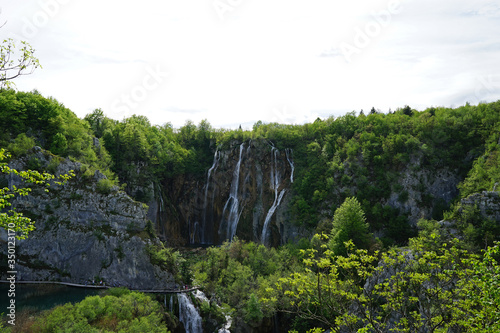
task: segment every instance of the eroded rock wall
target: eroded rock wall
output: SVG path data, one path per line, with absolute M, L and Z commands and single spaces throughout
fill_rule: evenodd
M 214 160 L 204 179 L 196 179 L 183 175 L 162 184 L 161 190 L 156 193 L 155 212 L 158 232 L 170 245 L 205 244 L 219 244 L 236 236 L 244 239 L 276 246 L 301 234 L 290 222 L 290 212 L 289 205 L 292 195 L 293 167 L 293 152 L 289 150 L 279 150 L 264 140 L 233 142 L 229 149 L 217 150 L 214 155 Z
M 84 169 L 80 164 L 65 160 L 60 160 L 55 173 L 65 173 L 73 169 L 77 175 L 64 186 L 52 185 L 49 192 L 34 188 L 31 195 L 15 199 L 13 207 L 36 221 L 36 230 L 32 232 L 26 240 L 17 241 L 16 254 L 18 258 L 17 267 L 19 280 L 47 280 L 85 283 L 96 278 L 104 280 L 107 284 L 118 284 L 136 288 L 152 289 L 169 287 L 174 284 L 172 275 L 151 264 L 146 248 L 148 245 L 159 241 L 145 232 L 147 221 L 147 206 L 132 199 L 116 187 L 111 187 L 108 191 L 98 190 L 98 180 L 105 178 L 98 170 L 92 175 L 84 176 Z M 25 169 L 28 159 L 36 158 L 44 166 L 59 158 L 38 149 L 32 155 L 12 162 L 11 166 L 19 170 Z M 9 186 L 22 185 L 22 181 L 14 176 L 8 176 Z M 1 242 L 5 244 L 6 238 L 5 231 L 1 230 Z M 3 245 L 1 250 L 4 254 L 7 248 Z

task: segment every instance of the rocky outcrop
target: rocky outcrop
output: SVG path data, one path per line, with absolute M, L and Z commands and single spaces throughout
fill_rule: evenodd
M 17 261 L 18 280 L 53 280 L 80 283 L 101 279 L 109 284 L 118 284 L 136 288 L 146 289 L 167 288 L 174 283 L 172 275 L 151 264 L 146 248 L 159 240 L 149 235 L 145 230 L 147 223 L 147 206 L 134 201 L 116 187 L 103 187 L 102 181 L 107 179 L 98 171 L 91 173 L 78 163 L 61 159 L 39 149 L 29 156 L 12 162 L 11 167 L 24 170 L 29 160 L 37 159 L 40 165 L 51 165 L 57 174 L 66 173 L 70 170 L 75 170 L 76 176 L 66 184 L 61 186 L 52 184 L 49 193 L 35 188 L 29 196 L 16 198 L 13 203 L 14 208 L 36 221 L 36 230 L 30 233 L 28 240 L 17 241 Z M 16 176 L 8 176 L 9 186 L 18 186 L 22 183 Z M 5 243 L 6 235 L 2 229 L 1 241 Z M 6 251 L 6 246 L 2 246 L 2 251 Z
M 462 209 L 467 206 L 472 207 L 477 207 L 479 212 L 482 217 L 500 223 L 500 196 L 498 192 L 494 191 L 482 191 L 484 192 L 476 193 L 472 194 L 466 198 L 462 199 L 461 202 Z
M 397 186 L 397 191 L 393 190 L 386 203 L 391 206 L 398 209 L 403 213 L 408 214 L 408 220 L 411 225 L 415 226 L 420 219 L 425 218 L 427 219 L 433 217 L 433 211 L 441 205 L 441 209 L 447 207 L 450 203 L 459 193 L 457 186 L 461 180 L 457 176 L 457 175 L 446 169 L 438 170 L 429 170 L 421 168 L 417 172 L 410 167 L 403 171 L 400 175 L 393 189 Z M 419 161 L 414 163 L 420 163 Z

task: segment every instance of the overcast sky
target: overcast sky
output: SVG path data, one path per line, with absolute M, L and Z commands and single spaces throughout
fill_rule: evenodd
M 432 106 L 459 106 L 468 101 L 472 104 L 500 99 L 500 6 L 498 0 L 357 0 L 353 1 L 325 0 L 84 0 L 0 0 L 0 20 L 7 23 L 0 31 L 0 37 L 27 41 L 34 47 L 43 69 L 15 81 L 18 90 L 29 91 L 36 89 L 46 96 L 52 96 L 81 117 L 100 107 L 108 117 L 120 120 L 133 114 L 146 115 L 153 124 L 171 123 L 180 128 L 188 119 L 197 123 L 205 118 L 215 127 L 234 128 L 240 125 L 249 129 L 256 121 L 300 124 L 320 117 L 339 116 L 351 111 L 369 110 L 374 107 L 384 112 L 408 105 L 419 110 Z

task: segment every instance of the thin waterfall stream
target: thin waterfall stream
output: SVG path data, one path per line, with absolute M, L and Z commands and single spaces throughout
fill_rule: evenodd
M 278 193 L 279 187 L 281 182 L 279 170 L 278 166 L 279 150 L 273 147 L 271 151 L 271 177 L 270 175 L 271 182 L 271 187 L 274 191 L 275 196 L 274 201 L 267 214 L 265 220 L 261 236 L 261 243 L 267 246 L 269 238 L 268 232 L 269 226 L 270 221 L 276 209 L 279 205 L 285 193 L 285 189 L 283 189 Z
M 215 172 L 218 166 L 220 156 L 220 152 L 217 150 L 215 151 L 213 163 L 207 174 L 207 179 L 204 196 L 203 212 L 203 216 L 201 229 L 201 233 L 200 240 L 202 244 L 207 244 L 208 242 L 206 238 L 207 218 L 207 209 L 209 204 L 208 200 L 208 194 L 210 186 L 210 181 L 212 173 Z M 214 193 L 215 191 L 215 183 L 214 185 Z M 213 195 L 212 198 L 213 200 Z
M 294 164 L 293 159 L 290 158 L 290 155 L 292 155 L 293 151 L 291 148 L 286 148 L 285 151 L 286 157 L 290 165 L 291 169 L 291 171 L 290 182 L 293 183 L 294 171 Z
M 242 155 L 244 147 L 244 143 L 240 144 L 239 158 L 235 168 L 233 172 L 233 178 L 232 180 L 229 198 L 224 207 L 223 214 L 223 221 L 227 210 L 229 209 L 229 213 L 227 218 L 226 231 L 226 239 L 231 241 L 235 236 L 238 223 L 240 215 L 239 206 L 239 200 L 238 196 L 239 188 L 240 170 L 242 158 Z M 226 224 L 221 223 L 219 228 L 221 228 Z M 220 235 L 222 230 L 219 230 Z
M 163 227 L 164 229 L 163 220 L 163 215 L 165 210 L 164 205 L 163 197 L 160 185 L 161 184 L 157 183 L 157 195 L 159 199 L 158 208 L 158 229 L 161 234 L 165 233 L 164 232 Z

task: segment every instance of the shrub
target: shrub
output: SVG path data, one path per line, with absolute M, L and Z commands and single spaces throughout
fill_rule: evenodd
M 130 294 L 131 292 L 130 290 L 124 287 L 119 287 L 115 288 L 112 288 L 107 290 L 107 294 L 111 296 L 120 297 Z
M 110 194 L 113 190 L 114 185 L 113 181 L 110 180 L 106 178 L 103 178 L 99 180 L 97 184 L 97 191 L 102 194 Z
M 79 303 L 73 305 L 69 303 L 58 307 L 38 317 L 32 327 L 33 331 L 38 332 L 135 332 L 145 332 L 164 333 L 168 332 L 166 325 L 162 321 L 163 316 L 160 304 L 144 294 L 130 291 L 124 288 L 116 288 L 108 290 L 108 296 L 90 296 Z
M 152 264 L 157 265 L 173 274 L 177 280 L 182 280 L 181 271 L 181 266 L 185 261 L 179 251 L 174 251 L 173 249 L 164 247 L 163 245 L 150 245 L 146 247 L 146 251 L 150 258 Z
M 156 238 L 156 231 L 154 226 L 151 220 L 148 220 L 146 224 L 145 230 L 151 238 Z
M 51 173 L 55 174 L 57 171 L 57 169 L 60 164 L 62 160 L 61 158 L 57 157 L 52 157 L 47 167 L 47 170 Z
M 245 312 L 245 321 L 250 324 L 259 324 L 263 317 L 263 315 L 259 301 L 255 294 L 252 293 L 249 299 L 246 304 L 244 312 Z
M 28 151 L 29 150 L 35 146 L 35 141 L 32 137 L 27 137 L 25 133 L 20 133 L 16 138 L 13 143 L 9 144 L 8 149 L 14 156 L 20 156 L 27 153 Z
M 27 168 L 31 170 L 41 171 L 42 167 L 42 165 L 39 159 L 33 156 L 27 161 Z

